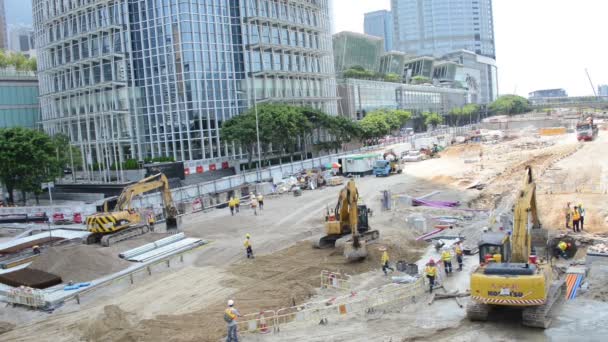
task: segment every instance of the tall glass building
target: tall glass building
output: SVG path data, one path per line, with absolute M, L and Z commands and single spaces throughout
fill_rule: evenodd
M 220 140 L 219 131 L 223 122 L 259 102 L 284 101 L 294 104 L 315 106 L 333 114 L 337 114 L 336 95 L 329 18 L 328 0 L 33 0 L 36 47 L 39 55 L 40 96 L 43 128 L 50 133 L 62 132 L 68 134 L 74 143 L 81 148 L 85 165 L 101 169 L 128 159 L 142 160 L 155 157 L 171 157 L 177 160 L 201 160 L 218 162 L 243 157 L 239 148 Z
M 465 49 L 487 57 L 495 59 L 495 47 L 492 5 L 492 0 L 392 0 L 391 5 L 394 23 L 395 45 L 397 50 L 418 55 L 430 55 L 439 57 L 451 51 Z
M 393 50 L 393 23 L 392 12 L 385 10 L 378 11 L 370 12 L 364 14 L 364 34 L 380 37 L 384 39 L 384 51 L 388 52 Z
M 383 52 L 383 42 L 382 38 L 348 31 L 343 31 L 333 35 L 333 47 L 335 62 L 335 68 L 336 72 L 340 73 L 354 66 L 359 66 L 369 71 L 379 72 L 380 66 L 380 59 Z

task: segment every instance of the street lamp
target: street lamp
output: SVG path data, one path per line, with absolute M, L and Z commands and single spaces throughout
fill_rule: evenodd
M 259 125 L 259 121 L 257 105 L 257 100 L 255 86 L 255 78 L 253 81 L 253 87 L 251 88 L 253 93 L 253 101 L 255 117 L 256 127 L 257 152 L 258 160 L 257 159 L 258 178 L 259 180 L 259 172 L 261 169 L 261 155 L 260 140 Z M 244 91 L 238 91 L 235 93 L 240 94 L 248 95 L 248 93 Z

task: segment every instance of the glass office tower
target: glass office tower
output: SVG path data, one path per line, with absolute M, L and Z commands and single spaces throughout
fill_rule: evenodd
M 243 157 L 239 149 L 220 140 L 221 123 L 260 102 L 278 101 L 319 107 L 332 114 L 336 114 L 336 95 L 327 0 L 33 0 L 36 47 L 39 52 L 39 69 L 43 128 L 50 133 L 62 132 L 68 134 L 74 143 L 81 148 L 85 164 L 96 170 L 130 159 L 142 160 L 157 157 L 171 157 L 177 160 L 197 160 L 220 161 Z

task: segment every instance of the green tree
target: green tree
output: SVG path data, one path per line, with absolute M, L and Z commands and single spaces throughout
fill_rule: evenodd
M 392 82 L 397 83 L 401 82 L 401 78 L 400 75 L 393 73 L 390 73 L 383 75 L 383 80 L 387 82 Z
M 251 109 L 242 114 L 223 122 L 220 133 L 222 139 L 227 142 L 233 142 L 238 144 L 247 152 L 249 169 L 251 167 L 254 152 L 254 148 L 257 142 L 256 135 L 256 128 L 255 113 L 253 109 Z
M 0 180 L 7 188 L 9 195 L 9 202 L 14 202 L 14 189 L 22 190 L 24 201 L 26 192 L 33 192 L 36 196 L 42 191 L 40 187 L 42 182 L 52 181 L 57 177 L 61 175 L 62 169 L 60 165 L 57 161 L 55 145 L 50 137 L 43 133 L 35 130 L 16 127 L 18 128 L 0 129 Z
M 332 135 L 330 143 L 333 147 L 334 151 L 337 153 L 343 144 L 351 141 L 361 136 L 361 126 L 354 121 L 348 118 L 341 116 L 334 116 L 336 117 L 331 117 L 331 121 L 327 131 Z
M 419 75 L 417 76 L 413 76 L 411 80 L 411 83 L 414 84 L 424 84 L 431 83 L 431 79 L 427 77 Z
M 503 95 L 489 105 L 489 111 L 494 114 L 501 114 L 512 115 L 525 113 L 531 110 L 530 104 L 528 100 L 520 96 L 514 95 Z
M 361 128 L 362 137 L 365 139 L 374 143 L 377 143 L 380 138 L 390 133 L 391 127 L 388 123 L 384 114 L 380 112 L 373 112 L 366 115 L 363 119 L 358 122 Z
M 437 113 L 424 113 L 423 116 L 425 125 L 434 129 L 439 125 L 443 123 L 443 116 Z
M 54 135 L 51 139 L 55 147 L 56 154 L 56 158 L 59 166 L 64 168 L 67 167 L 72 167 L 72 161 L 75 169 L 81 169 L 82 165 L 82 157 L 80 149 L 70 144 L 70 141 L 68 136 L 62 133 Z

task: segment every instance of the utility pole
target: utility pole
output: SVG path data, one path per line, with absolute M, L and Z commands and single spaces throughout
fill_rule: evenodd
M 592 88 L 593 92 L 595 97 L 597 97 L 597 95 L 596 88 L 595 88 L 593 83 L 588 72 L 587 68 L 585 68 L 585 72 Z

